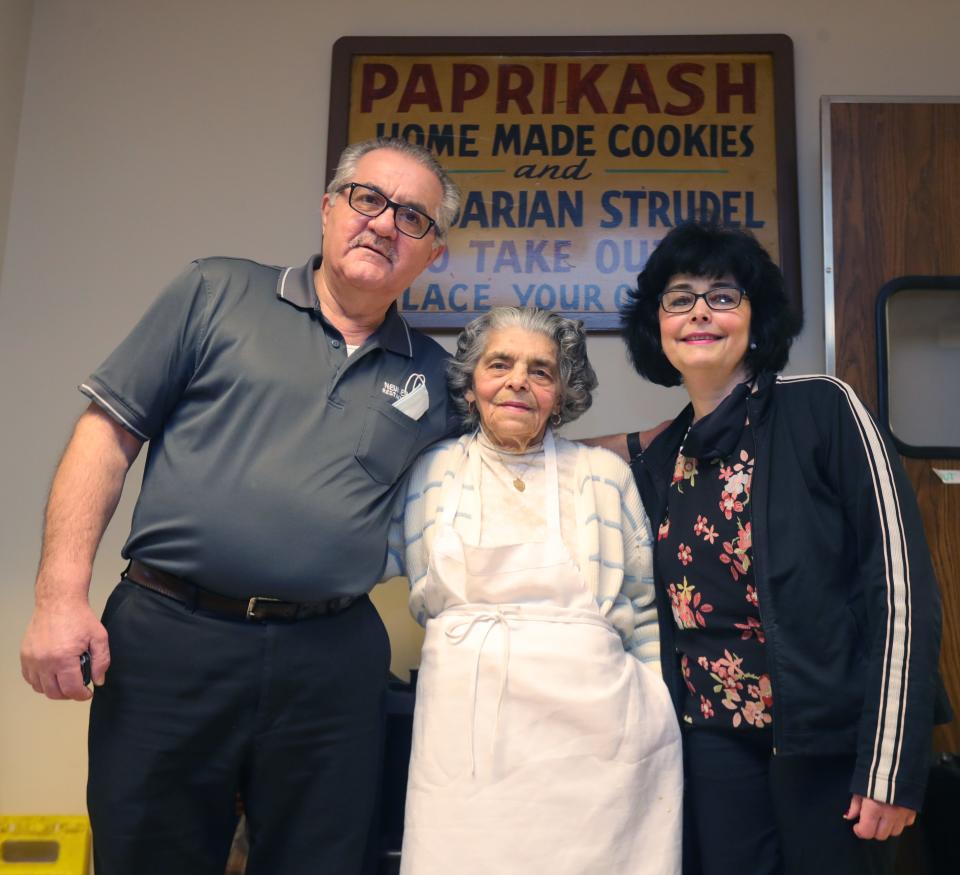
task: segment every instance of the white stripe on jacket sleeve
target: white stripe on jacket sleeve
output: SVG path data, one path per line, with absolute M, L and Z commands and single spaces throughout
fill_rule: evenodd
M 777 378 L 784 383 L 823 380 L 836 386 L 844 395 L 860 435 L 871 478 L 882 540 L 887 607 L 878 719 L 874 738 L 873 753 L 868 775 L 867 796 L 888 803 L 894 800 L 902 750 L 909 678 L 908 671 L 912 638 L 911 587 L 909 560 L 899 498 L 887 449 L 878 427 L 863 404 L 849 385 L 835 378 L 820 375 Z

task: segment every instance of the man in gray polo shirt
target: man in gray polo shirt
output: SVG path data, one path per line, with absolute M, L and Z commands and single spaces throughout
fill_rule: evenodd
M 406 326 L 394 302 L 439 254 L 460 202 L 456 188 L 429 152 L 401 141 L 369 141 L 346 149 L 322 202 L 323 252 L 300 267 L 283 269 L 218 257 L 193 263 L 166 289 L 132 332 L 80 388 L 92 403 L 80 418 L 56 474 L 48 503 L 35 609 L 22 646 L 23 677 L 38 691 L 53 699 L 92 699 L 88 796 L 98 874 L 223 872 L 235 821 L 235 795 L 243 796 L 252 840 L 247 873 L 359 872 L 378 778 L 382 693 L 389 665 L 389 641 L 367 596 L 384 568 L 388 516 L 402 477 L 416 454 L 450 431 L 443 348 Z M 118 500 L 126 473 L 144 442 L 150 442 L 145 474 L 124 554 L 131 564 L 98 621 L 87 601 L 93 557 Z M 82 683 L 79 657 L 89 651 L 95 696 Z

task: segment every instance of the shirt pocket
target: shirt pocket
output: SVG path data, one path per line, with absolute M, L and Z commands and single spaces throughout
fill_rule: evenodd
M 379 483 L 390 485 L 396 482 L 409 464 L 419 432 L 419 422 L 391 407 L 372 404 L 367 409 L 355 456 L 357 460 L 373 480 Z

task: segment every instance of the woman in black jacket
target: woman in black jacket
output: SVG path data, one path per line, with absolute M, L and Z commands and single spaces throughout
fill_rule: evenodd
M 663 670 L 684 730 L 686 788 L 685 871 L 706 873 L 869 873 L 892 871 L 895 843 L 888 840 L 913 823 L 923 795 L 929 756 L 940 630 L 939 597 L 915 500 L 894 448 L 848 385 L 828 376 L 778 377 L 801 323 L 788 305 L 781 273 L 760 244 L 746 232 L 693 221 L 673 229 L 652 254 L 621 317 L 632 362 L 640 375 L 663 386 L 684 385 L 691 403 L 643 453 L 635 436 L 628 436 L 631 462 L 650 520 L 658 530 L 655 559 Z

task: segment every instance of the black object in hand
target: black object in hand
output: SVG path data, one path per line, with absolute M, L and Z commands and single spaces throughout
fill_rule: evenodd
M 87 651 L 85 651 L 79 656 L 82 679 L 83 684 L 86 686 L 91 683 L 91 654 Z

